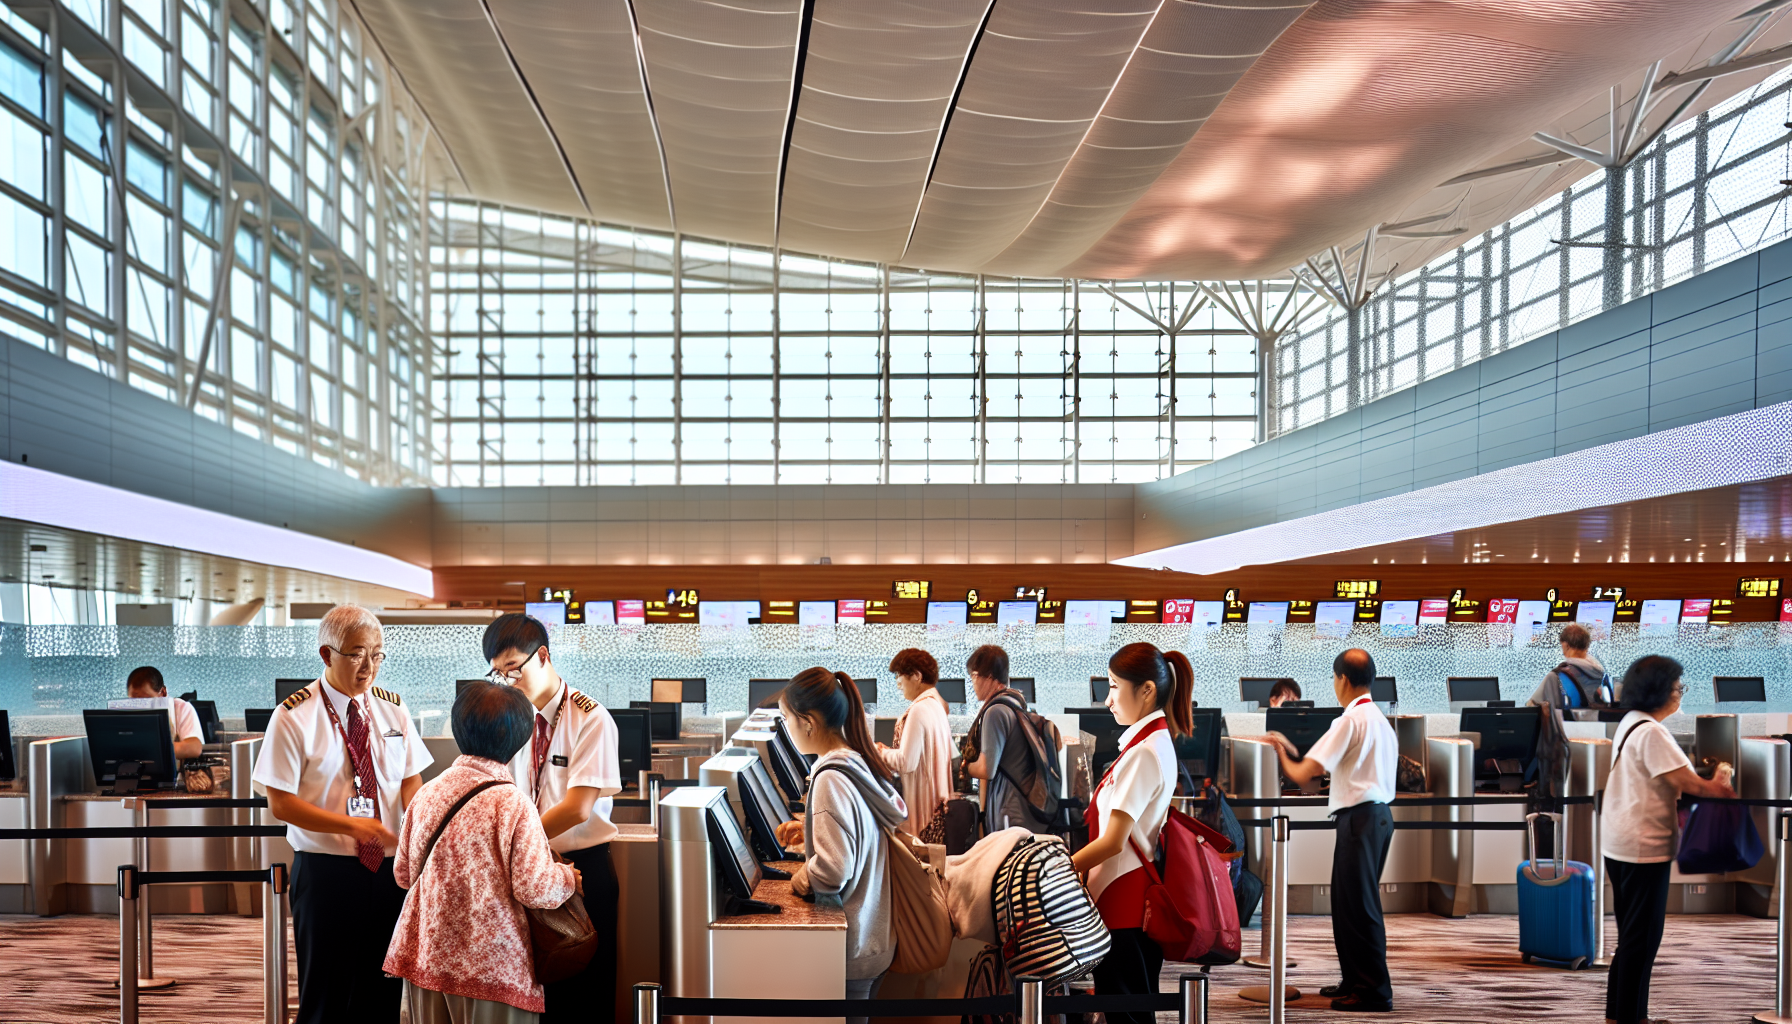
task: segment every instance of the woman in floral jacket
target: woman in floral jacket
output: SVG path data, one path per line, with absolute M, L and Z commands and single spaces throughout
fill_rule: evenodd
M 514 688 L 482 683 L 469 685 L 456 697 L 451 728 L 463 755 L 416 794 L 405 816 L 395 866 L 397 884 L 410 890 L 383 967 L 387 973 L 404 979 L 411 1024 L 535 1024 L 544 1008 L 543 988 L 535 977 L 525 907 L 558 908 L 581 887 L 574 867 L 556 862 L 534 807 L 513 783 L 507 762 L 533 734 L 535 711 L 526 697 Z M 495 780 L 500 783 L 477 794 L 458 811 L 431 851 L 425 851 L 431 836 L 457 801 L 477 784 Z

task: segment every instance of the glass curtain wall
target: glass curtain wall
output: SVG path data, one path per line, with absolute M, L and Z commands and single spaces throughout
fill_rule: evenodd
M 432 353 L 424 324 L 425 133 L 421 116 L 356 20 L 331 0 L 69 0 L 50 6 L 0 10 L 0 330 L 298 455 L 380 484 L 425 483 L 430 478 Z
M 1784 71 L 1698 117 L 1673 128 L 1619 171 L 1598 170 L 1576 185 L 1384 288 L 1359 312 L 1357 350 L 1351 352 L 1349 316 L 1337 309 L 1277 345 L 1275 364 L 1274 435 L 1304 426 L 1514 346 L 1791 236 L 1792 150 L 1786 129 L 1792 120 L 1792 71 Z M 1620 189 L 1618 223 L 1608 224 L 1608 189 Z
M 438 198 L 432 217 L 432 330 L 446 351 L 436 448 L 446 456 L 436 479 L 450 485 L 1132 482 L 1157 479 L 1250 446 L 1257 430 L 1257 342 L 1188 282 L 1117 285 L 950 275 L 810 257 L 605 226 L 459 199 Z

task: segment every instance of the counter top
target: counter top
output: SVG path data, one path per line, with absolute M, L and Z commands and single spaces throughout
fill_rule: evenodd
M 198 799 L 229 799 L 233 797 L 227 792 L 203 793 L 189 793 L 183 790 L 159 790 L 132 794 L 112 795 L 96 793 L 66 794 L 60 798 L 69 801 L 89 801 L 120 802 L 131 797 L 141 797 L 150 801 Z
M 738 915 L 720 918 L 711 925 L 712 929 L 745 929 L 762 928 L 828 930 L 846 930 L 846 921 L 843 908 L 836 906 L 824 906 L 805 901 L 793 893 L 790 880 L 764 879 L 755 890 L 754 899 L 781 907 L 783 913 Z

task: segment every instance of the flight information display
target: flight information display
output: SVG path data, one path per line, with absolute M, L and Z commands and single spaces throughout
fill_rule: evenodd
M 1737 597 L 1742 598 L 1770 598 L 1780 596 L 1781 578 L 1743 578 L 1739 580 Z

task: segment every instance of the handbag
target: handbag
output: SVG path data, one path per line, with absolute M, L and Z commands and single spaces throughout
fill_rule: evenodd
M 536 977 L 539 983 L 548 984 L 564 980 L 581 972 L 589 963 L 598 947 L 598 936 L 581 899 L 576 893 L 559 907 L 548 909 L 524 907 L 528 922 Z M 500 785 L 510 784 L 508 780 L 493 779 L 479 783 L 463 794 L 444 816 L 430 836 L 413 878 L 421 878 L 433 849 L 449 822 L 470 800 L 485 790 Z
M 1142 928 L 1146 935 L 1161 947 L 1165 961 L 1188 963 L 1225 964 L 1236 962 L 1242 949 L 1237 903 L 1223 854 L 1231 849 L 1225 837 L 1191 816 L 1172 808 L 1158 840 L 1163 857 L 1162 870 L 1129 834 L 1128 840 L 1146 875 Z
M 1683 874 L 1720 874 L 1748 869 L 1758 863 L 1764 853 L 1764 846 L 1749 809 L 1737 804 L 1702 802 L 1693 805 L 1685 826 L 1676 862 Z

